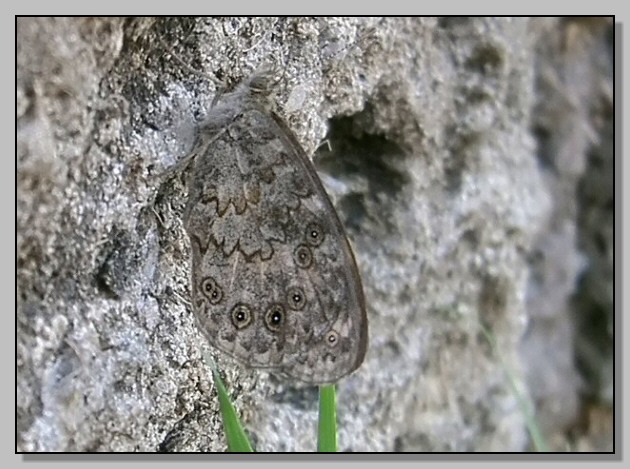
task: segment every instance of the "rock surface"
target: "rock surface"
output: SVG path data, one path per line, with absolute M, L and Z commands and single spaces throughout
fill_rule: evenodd
M 364 366 L 337 386 L 341 451 L 520 451 L 532 448 L 526 425 L 528 405 L 534 404 L 541 429 L 554 450 L 571 447 L 562 435 L 581 415 L 581 393 L 606 404 L 612 400 L 613 267 L 612 24 L 601 20 L 473 18 L 345 18 L 107 19 L 21 18 L 17 22 L 18 294 L 17 329 L 17 451 L 225 451 L 217 399 L 203 355 L 214 354 L 256 448 L 261 451 L 310 451 L 316 449 L 317 391 L 242 367 L 210 349 L 195 326 L 189 305 L 190 248 L 180 220 L 188 191 L 183 177 L 163 177 L 192 148 L 198 127 L 219 91 L 234 85 L 264 63 L 278 67 L 277 111 L 313 159 L 351 237 L 363 280 L 370 323 L 370 345 Z M 612 439 L 591 446 L 580 441 L 576 449 L 606 450 Z

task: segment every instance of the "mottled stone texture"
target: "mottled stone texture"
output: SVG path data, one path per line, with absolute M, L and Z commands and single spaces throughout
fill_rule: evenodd
M 340 450 L 520 451 L 531 447 L 525 424 L 528 403 L 534 403 L 543 433 L 554 448 L 609 449 L 612 440 L 576 436 L 574 422 L 605 424 L 612 391 L 611 373 L 613 228 L 612 77 L 612 25 L 604 20 L 420 18 L 43 19 L 24 18 L 17 23 L 17 112 L 18 174 L 17 449 L 23 451 L 220 451 L 225 449 L 216 396 L 203 355 L 214 353 L 257 449 L 268 451 L 315 450 L 317 394 L 313 387 L 295 386 L 262 372 L 248 370 L 210 348 L 194 324 L 190 301 L 190 244 L 182 223 L 188 188 L 184 178 L 163 175 L 189 152 L 218 92 L 229 89 L 263 64 L 279 68 L 275 109 L 313 159 L 352 241 L 363 281 L 370 324 L 369 348 L 362 368 L 338 384 Z

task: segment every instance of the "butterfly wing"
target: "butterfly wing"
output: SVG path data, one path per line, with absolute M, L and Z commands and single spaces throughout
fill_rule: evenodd
M 295 138 L 278 117 L 250 101 L 241 102 L 230 111 L 217 111 L 217 118 L 206 127 L 197 147 L 184 222 L 191 241 L 192 255 L 192 294 L 194 311 L 199 325 L 211 344 L 247 365 L 256 368 L 267 368 L 292 378 L 311 383 L 331 383 L 350 373 L 362 363 L 367 345 L 367 321 L 361 282 L 354 257 L 340 221 L 312 165 Z

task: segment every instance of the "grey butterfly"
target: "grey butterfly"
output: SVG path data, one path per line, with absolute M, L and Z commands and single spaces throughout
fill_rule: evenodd
M 211 344 L 249 367 L 266 369 L 292 379 L 314 384 L 333 383 L 358 368 L 366 355 L 368 329 L 362 286 L 355 260 L 341 223 L 311 163 L 295 137 L 278 116 L 268 109 L 269 72 L 255 75 L 232 92 L 221 96 L 202 127 L 193 152 L 188 201 L 183 222 L 191 241 L 192 255 L 192 303 L 198 325 Z

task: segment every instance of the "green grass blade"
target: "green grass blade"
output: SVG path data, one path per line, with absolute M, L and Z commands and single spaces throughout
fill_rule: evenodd
M 213 379 L 217 388 L 224 429 L 228 445 L 228 452 L 253 452 L 252 447 L 227 393 L 227 391 L 216 367 L 212 367 Z
M 337 444 L 336 397 L 335 385 L 325 385 L 320 387 L 319 392 L 319 424 L 318 447 L 318 452 L 338 452 Z
M 501 356 L 497 348 L 496 342 L 490 331 L 480 324 L 480 328 L 486 339 L 490 345 L 493 352 L 499 359 L 501 364 L 506 372 L 512 389 L 516 397 L 522 412 L 524 413 L 527 428 L 534 447 L 537 452 L 549 452 L 549 449 L 539 428 L 535 419 L 533 410 L 519 390 L 517 385 L 517 381 L 514 374 L 504 361 Z

